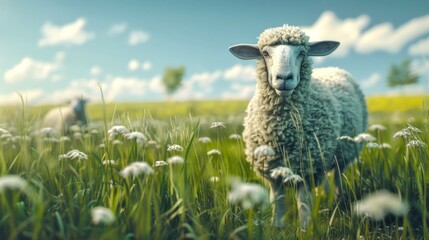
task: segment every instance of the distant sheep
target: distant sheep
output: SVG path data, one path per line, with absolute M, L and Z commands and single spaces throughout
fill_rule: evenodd
M 71 126 L 76 125 L 84 126 L 88 124 L 87 116 L 85 111 L 85 107 L 88 100 L 82 97 L 80 97 L 72 100 L 69 106 L 61 107 L 53 109 L 46 114 L 43 121 L 43 127 L 51 127 L 64 134 L 69 132 Z
M 265 30 L 260 36 L 258 44 L 241 44 L 230 47 L 231 54 L 243 60 L 257 59 L 256 68 L 257 87 L 255 93 L 248 106 L 244 124 L 243 138 L 247 160 L 258 174 L 269 180 L 274 204 L 274 226 L 281 227 L 285 225 L 284 218 L 286 205 L 283 198 L 288 185 L 295 185 L 301 228 L 306 229 L 309 223 L 312 205 L 311 192 L 309 188 L 312 178 L 318 184 L 328 171 L 335 169 L 342 170 L 358 156 L 355 143 L 336 140 L 341 136 L 353 136 L 365 131 L 367 126 L 367 110 L 364 97 L 358 86 L 347 72 L 338 68 L 322 68 L 312 70 L 312 62 L 310 56 L 326 56 L 337 48 L 340 43 L 332 41 L 308 42 L 308 36 L 297 27 L 285 25 L 284 26 Z

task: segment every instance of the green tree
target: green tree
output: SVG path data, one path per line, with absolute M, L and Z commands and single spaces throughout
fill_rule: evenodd
M 185 73 L 185 66 L 181 66 L 176 68 L 174 67 L 167 67 L 165 68 L 162 80 L 165 87 L 166 91 L 169 96 L 175 92 L 181 85 L 182 83 L 182 79 Z
M 390 68 L 387 81 L 388 81 L 388 86 L 390 87 L 394 87 L 412 84 L 418 83 L 419 75 L 411 71 L 411 64 L 410 60 L 404 60 L 401 64 L 397 65 L 392 65 Z

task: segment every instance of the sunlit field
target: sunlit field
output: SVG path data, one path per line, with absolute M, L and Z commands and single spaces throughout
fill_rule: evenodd
M 367 99 L 370 116 L 370 137 L 363 139 L 365 146 L 359 157 L 342 175 L 342 192 L 336 198 L 334 191 L 328 193 L 323 189 L 333 188 L 333 174 L 329 174 L 324 185 L 313 188 L 314 205 L 311 224 L 306 231 L 301 231 L 293 190 L 287 197 L 289 207 L 286 216 L 287 228 L 277 229 L 271 226 L 272 207 L 269 203 L 268 183 L 254 173 L 250 164 L 245 161 L 244 143 L 241 139 L 242 122 L 247 101 L 231 101 L 143 103 L 92 103 L 87 108 L 90 124 L 85 128 L 76 127 L 66 136 L 41 126 L 41 119 L 52 106 L 29 106 L 24 103 L 16 106 L 1 106 L 0 121 L 0 239 L 429 239 L 428 222 L 429 160 L 428 151 L 429 135 L 427 118 L 429 113 L 429 96 L 411 97 L 372 97 Z M 382 196 L 377 199 L 371 197 L 374 192 Z M 248 196 L 243 189 L 254 189 Z

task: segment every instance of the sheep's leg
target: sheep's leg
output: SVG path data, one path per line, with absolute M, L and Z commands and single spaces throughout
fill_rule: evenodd
M 302 230 L 306 230 L 307 229 L 310 222 L 311 217 L 312 205 L 312 196 L 311 192 L 305 184 L 302 184 L 302 185 L 298 187 L 296 194 L 297 203 L 298 207 L 298 211 L 301 228 Z
M 274 205 L 273 212 L 273 225 L 278 228 L 286 226 L 285 225 L 285 223 L 284 216 L 286 212 L 285 195 L 285 188 L 284 184 L 280 183 L 271 182 L 270 186 L 271 190 L 270 195 L 271 201 Z

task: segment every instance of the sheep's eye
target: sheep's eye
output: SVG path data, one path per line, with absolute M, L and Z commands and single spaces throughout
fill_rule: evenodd
M 262 50 L 262 56 L 265 57 L 269 57 L 270 56 L 268 52 L 264 50 L 263 52 Z
M 298 56 L 301 57 L 303 57 L 305 55 L 305 51 L 301 51 Z

